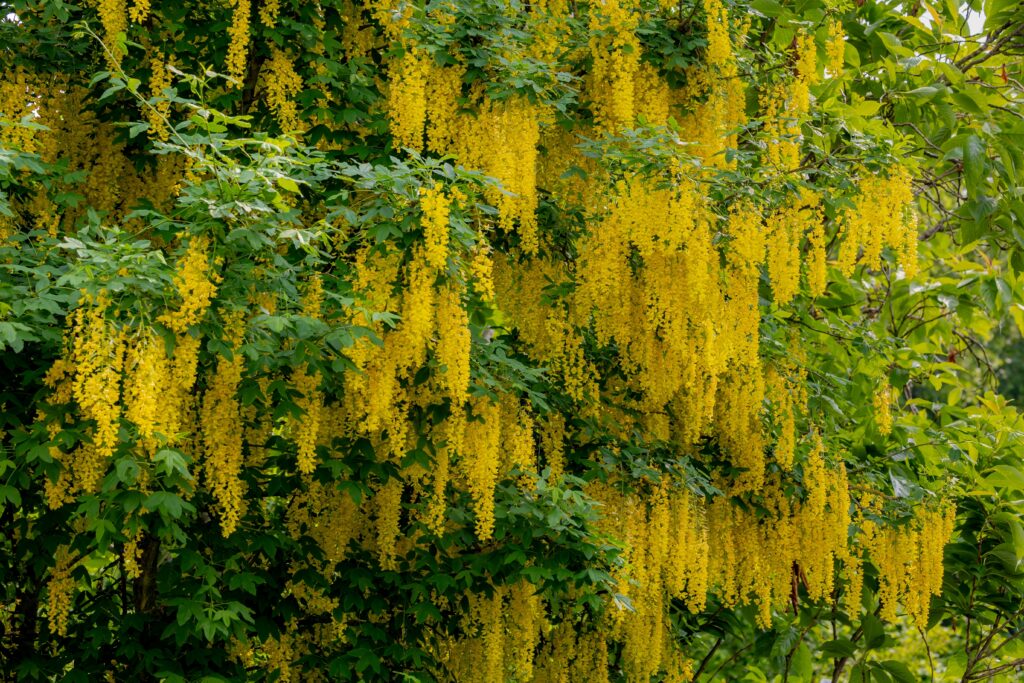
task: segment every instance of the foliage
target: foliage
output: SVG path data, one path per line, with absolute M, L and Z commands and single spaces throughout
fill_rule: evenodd
M 0 3 L 0 332 L 4 381 L 0 388 L 0 675 L 5 680 L 851 680 L 1015 680 L 1024 662 L 1024 421 L 996 384 L 1016 393 L 1009 326 L 1024 332 L 1021 67 L 1024 27 L 1016 3 L 750 2 L 388 2 L 18 0 Z

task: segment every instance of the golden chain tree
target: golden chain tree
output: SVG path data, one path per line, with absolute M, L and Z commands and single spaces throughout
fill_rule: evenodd
M 945 32 L 961 17 L 928 8 L 929 24 L 886 5 L 812 0 L 808 3 L 623 0 L 597 2 L 456 0 L 411 4 L 376 0 L 147 2 L 18 0 L 0 9 L 0 344 L 9 348 L 0 470 L 4 554 L 0 614 L 5 680 L 267 680 L 654 681 L 737 680 L 750 671 L 811 681 L 814 673 L 902 680 L 921 664 L 878 655 L 890 633 L 924 631 L 966 616 L 964 680 L 997 654 L 971 642 L 975 593 L 944 586 L 944 577 L 1024 554 L 1024 532 L 1011 505 L 1016 412 L 984 390 L 980 353 L 1017 297 L 1013 193 L 1020 70 L 1013 13 L 990 7 L 987 43 L 962 55 Z M 988 620 L 993 633 L 1024 613 Z

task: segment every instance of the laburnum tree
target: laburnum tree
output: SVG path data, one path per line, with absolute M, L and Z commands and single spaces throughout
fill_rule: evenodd
M 0 0 L 0 674 L 3 680 L 220 681 L 934 681 L 1019 680 L 1024 651 L 1024 420 L 995 387 L 1024 324 L 1024 11 L 1014 0 L 887 2 L 872 0 L 423 0 L 82 0 Z

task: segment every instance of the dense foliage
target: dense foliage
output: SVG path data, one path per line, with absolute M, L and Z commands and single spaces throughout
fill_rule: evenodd
M 1024 85 L 1024 11 L 1012 0 L 944 4 L 827 0 L 529 2 L 297 0 L 0 0 L 0 351 L 0 676 L 4 680 L 813 681 L 1017 680 L 1024 657 L 1024 421 L 997 388 L 1020 394 L 1012 356 L 1024 326 Z

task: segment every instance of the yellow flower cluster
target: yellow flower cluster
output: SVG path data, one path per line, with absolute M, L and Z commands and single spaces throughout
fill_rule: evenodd
M 169 137 L 168 119 L 170 112 L 170 102 L 162 99 L 153 104 L 146 111 L 147 119 L 150 126 L 150 134 L 155 140 L 167 141 Z M 165 89 L 172 84 L 169 70 L 162 54 L 158 52 L 150 61 L 150 67 L 152 74 L 150 80 L 150 90 L 152 98 L 162 98 Z
M 641 63 L 638 68 L 634 80 L 634 88 L 633 99 L 636 117 L 638 122 L 643 121 L 650 125 L 663 126 L 667 125 L 671 115 L 672 101 L 672 91 L 666 79 L 660 75 L 655 67 L 647 63 Z
M 170 156 L 161 156 L 156 164 L 137 168 L 115 126 L 111 123 L 102 121 L 91 107 L 88 90 L 56 80 L 29 92 L 37 121 L 48 128 L 33 133 L 35 149 L 48 163 L 63 159 L 69 171 L 83 171 L 87 173 L 85 181 L 77 187 L 86 196 L 80 207 L 71 210 L 59 209 L 42 194 L 36 195 L 28 209 L 32 216 L 55 235 L 61 224 L 72 226 L 88 205 L 101 212 L 109 212 L 108 220 L 118 220 L 137 206 L 137 200 L 144 197 L 162 208 L 180 179 L 181 159 Z
M 13 237 L 17 230 L 13 220 L 7 216 L 2 216 L 0 219 L 0 247 L 8 248 L 17 244 L 9 241 L 11 237 Z
M 280 10 L 280 0 L 265 0 L 259 7 L 259 15 L 262 23 L 269 28 L 275 28 Z
M 141 531 L 137 529 L 134 531 L 125 531 L 126 537 L 123 547 L 122 553 L 125 575 L 131 579 L 138 579 L 142 574 L 142 568 L 139 563 L 142 559 L 142 550 L 139 546 L 139 542 L 141 538 Z
M 122 408 L 121 387 L 126 346 L 124 334 L 106 319 L 107 298 L 102 294 L 94 300 L 87 300 L 71 314 L 70 362 L 74 369 L 73 396 L 85 418 L 94 421 L 91 456 L 78 462 L 79 468 L 73 473 L 81 491 L 92 491 L 103 476 L 107 461 L 117 448 Z
M 814 34 L 801 30 L 796 39 L 795 74 L 791 81 L 770 84 L 760 93 L 760 105 L 763 112 L 763 128 L 767 144 L 765 161 L 780 174 L 791 172 L 800 167 L 802 137 L 801 126 L 810 111 L 811 99 L 810 87 L 820 82 L 817 61 L 817 48 Z
M 470 272 L 472 287 L 484 301 L 492 301 L 495 296 L 495 287 L 493 279 L 493 263 L 486 247 L 478 247 L 474 252 L 470 266 Z
M 240 86 L 248 70 L 248 54 L 250 38 L 250 26 L 251 0 L 229 0 L 229 6 L 233 8 L 232 19 L 228 32 L 230 40 L 225 61 L 227 74 L 237 81 L 236 86 Z
M 69 547 L 61 544 L 56 551 L 54 565 L 50 573 L 50 577 L 47 583 L 47 604 L 50 632 L 57 636 L 63 637 L 67 635 L 67 628 L 75 590 L 75 581 L 71 576 L 71 570 L 76 562 L 72 561 Z
M 462 95 L 462 82 L 465 70 L 461 65 L 453 66 L 441 66 L 431 62 L 427 79 L 432 94 L 426 101 L 427 131 L 427 146 L 431 151 L 442 154 L 452 149 L 461 128 L 458 113 L 459 101 Z
M 216 292 L 220 277 L 211 266 L 209 255 L 209 239 L 194 236 L 190 241 L 184 256 L 180 259 L 174 281 L 178 296 L 181 301 L 176 311 L 170 311 L 160 316 L 159 320 L 177 333 L 183 334 L 203 319 Z
M 83 443 L 77 446 L 68 454 L 62 454 L 57 448 L 51 449 L 51 455 L 65 467 L 66 471 L 61 473 L 57 483 L 52 485 L 48 481 L 46 492 L 49 506 L 54 509 L 73 500 L 73 493 L 92 493 L 96 491 L 109 463 L 109 456 L 98 449 L 95 444 Z
M 171 364 L 166 354 L 164 340 L 147 330 L 142 332 L 129 348 L 125 370 L 126 374 L 125 389 L 125 417 L 135 424 L 139 436 L 150 452 L 155 453 L 158 436 L 166 439 L 168 432 L 163 418 L 169 413 L 164 393 L 170 384 Z
M 361 338 L 348 353 L 358 370 L 345 373 L 345 411 L 350 417 L 358 434 L 374 436 L 390 421 L 398 389 L 396 377 L 397 363 L 390 338 L 386 338 L 383 347 L 374 346 L 367 338 Z M 363 252 L 357 256 L 355 290 L 364 305 L 370 311 L 393 311 L 396 303 L 392 299 L 392 283 L 398 278 L 400 265 L 394 256 L 371 255 Z M 383 332 L 379 323 L 371 323 L 366 313 L 358 312 L 353 320 L 356 324 L 369 325 L 379 333 Z
M 797 207 L 790 205 L 771 215 L 767 222 L 767 266 L 775 301 L 779 306 L 787 303 L 799 292 L 800 276 L 800 238 L 802 233 L 803 223 L 800 218 Z
M 132 22 L 139 23 L 145 22 L 149 16 L 151 8 L 151 0 L 134 0 L 129 10 L 129 16 Z
M 437 339 L 435 347 L 435 353 L 437 361 L 444 371 L 439 380 L 445 393 L 451 400 L 453 411 L 464 405 L 467 399 L 470 380 L 470 362 L 471 340 L 468 317 L 460 292 L 456 289 L 449 287 L 439 293 L 437 304 Z
M 816 286 L 823 289 L 825 276 L 823 272 L 826 260 L 823 227 L 823 217 L 819 197 L 813 192 L 803 192 L 770 216 L 767 222 L 767 265 L 775 300 L 778 305 L 785 305 L 798 293 L 800 284 L 801 248 L 804 235 L 816 235 L 813 239 L 809 238 L 808 281 L 814 280 Z
M 475 115 L 461 115 L 463 65 L 441 67 L 428 55 L 412 46 L 407 46 L 401 57 L 391 63 L 388 85 L 388 114 L 395 145 L 420 150 L 423 146 L 425 129 L 429 148 L 436 153 L 455 154 L 463 164 L 480 169 L 499 180 L 504 191 L 489 188 L 485 198 L 500 210 L 499 226 L 506 232 L 518 231 L 521 249 L 527 253 L 536 253 L 539 243 L 537 228 L 537 148 L 540 140 L 541 122 L 547 119 L 544 108 L 520 96 L 493 102 L 477 88 L 468 99 L 475 109 Z M 429 82 L 431 90 L 429 99 L 425 94 Z
M 567 20 L 571 15 L 570 4 L 568 0 L 541 0 L 531 5 L 531 11 L 526 15 L 527 26 L 526 30 L 532 37 L 532 41 L 527 49 L 532 57 L 545 62 L 553 61 L 564 46 L 564 40 L 567 36 Z
M 768 139 L 765 161 L 781 173 L 798 168 L 800 163 L 800 144 L 799 113 L 794 105 L 800 99 L 796 93 L 800 86 L 792 84 L 777 83 L 768 86 L 761 95 L 760 102 L 763 113 L 765 134 Z
M 323 398 L 319 390 L 320 375 L 305 368 L 297 368 L 292 375 L 292 384 L 299 393 L 296 403 L 303 411 L 295 426 L 295 437 L 297 445 L 297 470 L 304 474 L 311 474 L 316 468 L 316 453 L 317 439 L 320 427 Z
M 197 369 L 201 342 L 200 338 L 185 334 L 181 334 L 176 337 L 171 363 L 169 384 L 164 387 L 163 400 L 164 411 L 165 435 L 170 443 L 176 444 L 190 419 L 194 403 L 193 390 L 197 377 Z
M 729 489 L 734 493 L 758 489 L 763 485 L 765 465 L 764 456 L 765 442 L 761 426 L 761 416 L 765 391 L 764 381 L 759 364 L 748 361 L 725 374 L 718 383 L 718 394 L 715 405 L 722 407 L 715 414 L 715 426 L 724 454 L 740 472 Z
M 871 270 L 880 268 L 883 248 L 887 246 L 896 251 L 907 278 L 917 273 L 917 225 L 912 206 L 913 194 L 909 172 L 904 167 L 897 167 L 886 177 L 865 172 L 860 181 L 853 208 L 845 210 L 842 217 L 843 237 L 836 264 L 845 275 L 851 274 L 857 263 L 861 262 Z
M 708 0 L 704 4 L 708 28 L 708 45 L 705 64 L 688 70 L 689 87 L 671 95 L 669 99 L 691 111 L 679 124 L 685 138 L 694 142 L 693 149 L 706 165 L 718 168 L 732 168 L 736 162 L 726 159 L 726 152 L 738 146 L 737 128 L 746 122 L 746 90 L 739 73 L 730 35 L 728 11 L 720 0 Z M 741 40 L 747 29 L 742 22 L 735 32 L 737 40 Z
M 502 617 L 503 607 L 503 589 L 496 586 L 490 598 L 478 600 L 478 620 L 481 625 L 484 655 L 481 671 L 483 680 L 502 680 L 504 671 L 504 626 Z
M 758 277 L 765 258 L 764 230 L 758 213 L 750 207 L 736 206 L 728 222 L 732 239 L 726 255 L 728 280 L 723 281 L 713 263 L 712 222 L 685 184 L 677 188 L 652 188 L 643 180 L 620 181 L 592 238 L 582 242 L 576 288 L 567 321 L 552 320 L 543 314 L 551 305 L 544 301 L 544 287 L 562 277 L 540 259 L 516 264 L 513 270 L 503 259 L 496 270 L 501 311 L 507 312 L 535 356 L 565 376 L 566 387 L 582 399 L 590 372 L 578 344 L 577 320 L 593 325 L 600 341 L 616 341 L 635 390 L 641 393 L 647 428 L 661 439 L 673 438 L 691 444 L 713 427 L 726 453 L 744 473 L 736 483 L 736 491 L 757 489 L 764 470 L 762 421 L 764 387 L 758 352 Z M 635 254 L 643 260 L 643 268 L 635 268 Z
M 430 68 L 427 57 L 423 56 L 414 47 L 407 47 L 401 56 L 391 63 L 388 85 L 388 115 L 391 125 L 391 131 L 396 147 L 407 147 L 418 150 L 422 148 L 427 112 L 427 101 L 426 92 L 427 78 Z
M 534 657 L 544 623 L 544 610 L 541 598 L 535 591 L 535 587 L 526 581 L 519 581 L 508 588 L 508 606 L 504 613 L 507 632 L 504 647 L 507 677 L 517 681 L 530 681 L 534 679 Z
M 482 680 L 495 681 L 508 680 L 511 669 L 522 667 L 524 663 L 510 661 L 510 647 L 516 644 L 510 641 L 507 632 L 518 626 L 508 623 L 509 611 L 505 609 L 505 587 L 492 587 L 485 593 L 471 593 L 467 595 L 469 608 L 464 614 L 459 625 L 461 637 L 448 639 L 446 646 L 447 652 L 442 654 L 451 665 L 455 680 Z M 528 627 L 530 621 L 522 625 Z
M 550 471 L 549 475 L 550 481 L 557 482 L 565 472 L 565 418 L 559 413 L 551 413 L 542 420 L 540 427 L 541 450 L 545 456 L 545 465 Z
M 893 425 L 893 400 L 894 390 L 889 384 L 887 379 L 884 379 L 872 397 L 872 406 L 874 410 L 875 422 L 879 431 L 883 435 L 887 435 L 891 433 Z
M 648 680 L 659 671 L 677 669 L 679 662 L 677 647 L 671 634 L 669 607 L 673 600 L 678 600 L 697 613 L 704 608 L 708 589 L 709 565 L 708 529 L 702 500 L 691 496 L 685 488 L 666 478 L 642 495 L 625 495 L 612 484 L 591 484 L 588 490 L 593 497 L 617 513 L 601 520 L 603 530 L 625 541 L 624 562 L 614 573 L 617 581 L 616 592 L 629 600 L 633 610 L 612 610 L 608 615 L 608 636 L 622 643 L 622 663 L 629 680 Z
M 453 151 L 463 163 L 481 169 L 498 180 L 505 192 L 490 187 L 485 195 L 486 200 L 499 209 L 499 226 L 506 232 L 518 232 L 521 250 L 529 255 L 537 252 L 539 242 L 536 213 L 538 203 L 537 186 L 537 148 L 540 138 L 540 122 L 544 115 L 541 107 L 522 97 L 515 97 L 496 102 L 485 97 L 477 102 L 477 116 L 459 116 L 457 133 L 453 136 Z
M 595 683 L 609 683 L 609 665 L 610 661 L 607 642 L 603 633 L 593 630 L 577 632 L 577 624 L 567 617 L 559 623 L 548 627 L 549 631 L 543 648 L 535 661 L 535 683 L 558 683 L 564 681 L 591 681 Z
M 32 116 L 35 104 L 34 87 L 24 69 L 20 67 L 0 70 L 0 111 L 5 119 L 17 122 L 27 116 Z M 28 152 L 35 152 L 37 147 L 36 135 L 31 129 L 14 126 L 0 127 L 0 143 Z
M 916 627 L 923 628 L 927 627 L 931 597 L 941 594 L 943 571 L 943 548 L 950 538 L 954 529 L 955 513 L 953 506 L 946 504 L 934 506 L 919 504 L 910 523 L 899 527 L 880 527 L 870 519 L 859 519 L 862 541 L 879 573 L 879 597 L 882 609 L 880 615 L 884 620 L 895 621 L 897 617 L 897 608 L 900 603 Z
M 472 497 L 477 537 L 482 541 L 487 541 L 492 537 L 494 529 L 494 491 L 499 471 L 501 436 L 501 415 L 499 406 L 486 399 L 477 399 L 472 402 L 473 415 L 466 423 L 463 454 L 460 461 L 468 489 Z
M 120 58 L 124 56 L 124 50 L 118 47 L 119 42 L 118 35 L 126 33 L 128 22 L 128 14 L 124 0 L 94 0 L 104 31 L 104 43 L 106 48 L 105 57 L 112 68 L 118 68 Z
M 401 314 L 402 322 L 396 333 L 392 347 L 397 368 L 400 373 L 405 373 L 419 367 L 424 363 L 434 330 L 435 318 L 435 282 L 438 274 L 426 261 L 425 255 L 422 249 L 417 249 L 412 260 L 406 267 L 406 286 L 402 296 Z
M 533 357 L 538 361 L 551 368 L 553 373 L 562 381 L 566 390 L 574 399 L 582 401 L 587 397 L 596 396 L 594 371 L 583 353 L 581 333 L 574 324 L 570 324 L 561 308 L 544 302 L 544 290 L 550 283 L 563 281 L 567 276 L 564 265 L 538 258 L 517 262 L 514 257 L 503 257 L 496 262 L 494 276 L 498 309 L 508 313 L 509 322 L 515 325 Z
M 303 581 L 290 580 L 286 584 L 286 591 L 292 595 L 306 614 L 315 615 L 328 615 L 334 610 L 338 608 L 340 602 L 338 598 L 332 598 L 325 595 L 323 589 L 313 586 Z
M 708 536 L 711 540 L 709 566 L 710 584 L 726 606 L 754 604 L 758 607 L 757 621 L 762 628 L 770 628 L 773 607 L 780 607 L 791 598 L 794 583 L 803 583 L 817 600 L 831 592 L 834 579 L 834 559 L 846 557 L 849 525 L 849 496 L 844 468 L 828 469 L 822 466 L 820 448 L 815 448 L 803 468 L 808 497 L 803 501 L 794 501 L 784 494 L 778 477 L 771 477 L 760 491 L 767 514 L 736 504 L 727 498 L 719 497 L 712 502 L 708 511 Z
M 268 672 L 276 674 L 276 680 L 280 683 L 291 683 L 294 674 L 299 673 L 292 670 L 298 655 L 293 651 L 292 634 L 285 632 L 276 637 L 267 637 L 261 645 L 261 649 L 266 658 L 262 666 Z
M 820 81 L 817 62 L 817 49 L 814 33 L 803 30 L 797 35 L 797 50 L 795 82 L 793 88 L 793 111 L 799 116 L 805 116 L 810 110 L 810 95 L 809 88 Z
M 728 64 L 732 59 L 732 45 L 729 35 L 728 12 L 721 0 L 704 0 L 703 4 L 706 16 L 707 28 L 707 48 L 704 62 L 710 66 L 720 66 Z
M 730 318 L 735 321 L 735 343 L 743 349 L 737 354 L 748 359 L 756 357 L 759 340 L 759 329 L 760 317 L 758 287 L 760 276 L 760 267 L 765 258 L 766 242 L 765 228 L 761 216 L 755 207 L 749 204 L 741 203 L 731 207 L 727 225 L 727 232 L 731 240 L 726 256 L 729 298 L 730 302 Z
M 445 193 L 443 186 L 435 185 L 421 190 L 420 203 L 422 215 L 421 222 L 424 232 L 424 253 L 427 263 L 432 267 L 440 270 L 444 268 L 448 258 L 449 232 L 449 219 L 451 198 Z
M 267 64 L 266 89 L 266 95 L 268 103 L 283 132 L 289 133 L 298 130 L 300 123 L 295 97 L 301 92 L 303 85 L 302 78 L 296 73 L 292 61 L 284 51 L 272 46 L 270 59 Z
M 375 526 L 376 530 L 377 556 L 382 569 L 393 571 L 397 569 L 397 543 L 400 532 L 400 523 L 402 507 L 401 503 L 404 486 L 403 481 L 395 477 L 391 477 L 378 489 L 374 497 L 376 508 Z
M 295 541 L 306 535 L 314 539 L 323 552 L 326 565 L 331 568 L 344 559 L 350 542 L 359 535 L 365 522 L 359 508 L 348 493 L 340 490 L 335 486 L 304 478 L 305 487 L 295 492 L 288 506 L 285 518 L 289 534 Z
M 595 119 L 599 128 L 611 132 L 633 127 L 635 114 L 634 103 L 634 80 L 640 64 L 641 49 L 636 33 L 638 22 L 638 8 L 634 0 L 607 0 L 598 11 L 595 7 L 590 14 L 590 51 L 593 62 L 592 70 L 588 75 L 590 88 L 595 106 Z
M 200 413 L 204 451 L 203 470 L 206 482 L 219 507 L 222 534 L 227 538 L 235 531 L 245 507 L 244 492 L 245 487 L 240 475 L 243 463 L 243 432 L 240 410 L 236 394 L 243 370 L 243 356 L 237 352 L 244 336 L 245 326 L 244 314 L 239 311 L 229 313 L 225 325 L 226 341 L 232 346 L 232 357 L 220 357 L 203 398 Z
M 816 210 L 812 210 L 810 221 L 806 234 L 807 239 L 806 262 L 806 277 L 809 294 L 813 297 L 819 297 L 825 293 L 827 286 L 828 265 L 827 260 L 827 246 L 823 211 L 819 206 Z
M 428 527 L 435 533 L 441 533 L 445 527 L 447 508 L 447 488 L 451 480 L 451 463 L 453 455 L 464 453 L 464 448 L 466 429 L 466 413 L 462 407 L 453 407 L 451 414 L 444 420 L 437 433 L 435 440 L 438 449 L 433 476 L 431 498 L 429 502 L 426 517 Z
M 447 509 L 447 488 L 450 481 L 451 459 L 451 449 L 449 444 L 436 446 L 430 495 L 425 513 L 425 523 L 427 527 L 433 534 L 438 535 L 442 534 L 445 528 Z
M 837 19 L 833 19 L 828 24 L 828 43 L 826 47 L 826 68 L 832 77 L 836 77 L 841 75 L 845 67 L 845 58 L 846 36 L 842 23 Z
M 500 404 L 502 434 L 501 439 L 503 455 L 500 465 L 500 472 L 519 470 L 524 488 L 532 488 L 532 479 L 529 475 L 537 473 L 536 444 L 534 435 L 535 421 L 529 410 L 519 405 L 518 399 L 514 395 L 507 394 L 502 397 Z

